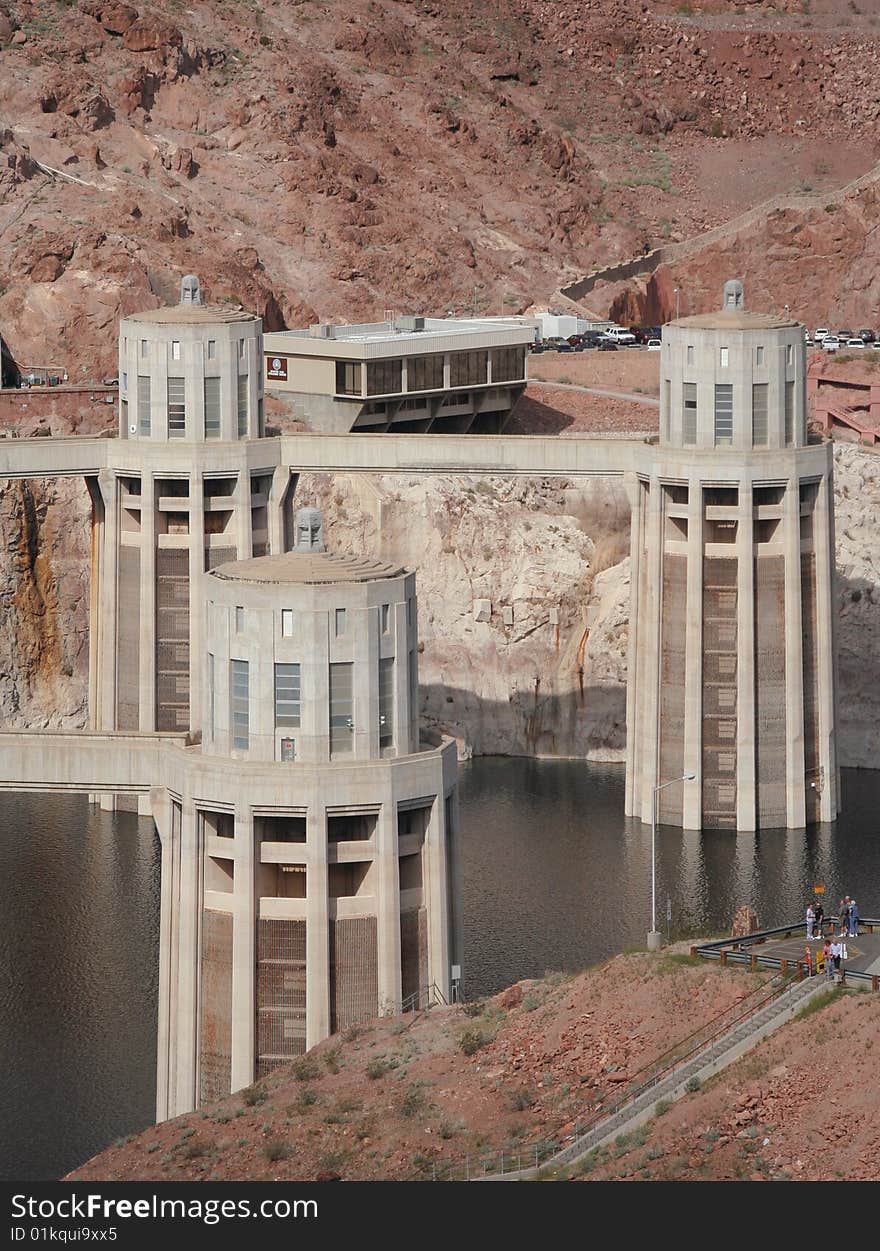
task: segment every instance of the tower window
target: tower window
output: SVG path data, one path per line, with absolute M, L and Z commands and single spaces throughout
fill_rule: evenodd
M 247 661 L 233 660 L 230 663 L 230 705 L 233 748 L 245 750 L 249 747 L 249 666 Z
M 301 688 L 300 665 L 296 663 L 280 663 L 275 665 L 274 681 L 275 697 L 275 722 L 277 727 L 299 727 L 301 714 Z
M 697 387 L 695 383 L 683 383 L 683 444 L 688 445 L 695 445 L 697 429 Z
M 349 663 L 331 663 L 329 667 L 330 725 L 330 755 L 349 754 L 353 751 L 353 665 Z
M 754 445 L 766 445 L 768 441 L 768 383 L 752 384 L 752 439 Z
M 207 355 L 208 359 L 216 359 L 216 340 L 208 340 L 207 345 Z
M 785 442 L 788 447 L 794 443 L 794 381 L 786 381 L 785 386 Z
M 281 614 L 281 633 L 284 638 L 293 637 L 294 629 L 294 615 L 293 610 L 287 609 L 282 609 Z
M 220 387 L 220 377 L 205 377 L 204 382 L 204 415 L 205 439 L 219 439 L 221 434 Z
M 167 381 L 167 400 L 168 438 L 184 438 L 186 431 L 185 378 L 181 377 L 169 377 Z
M 382 604 L 380 609 L 381 629 L 382 634 L 388 634 L 390 627 L 390 604 Z
M 137 406 L 139 433 L 141 437 L 149 437 L 151 432 L 151 378 L 147 376 L 139 376 L 137 380 Z
M 179 361 L 181 358 L 181 345 L 179 341 L 172 341 L 171 346 L 171 356 L 172 360 Z
M 237 404 L 238 438 L 248 437 L 248 375 L 240 372 L 237 379 Z
M 379 662 L 379 740 L 380 748 L 392 747 L 394 738 L 394 658 L 381 658 Z
M 694 348 L 692 345 L 688 345 L 686 349 L 686 361 L 688 365 L 692 365 L 694 362 Z
M 794 345 L 788 344 L 786 348 L 786 362 L 789 366 L 793 365 L 794 361 Z
M 733 437 L 733 388 L 731 384 L 716 384 L 715 391 L 714 423 L 715 441 L 715 446 L 731 445 Z
M 756 364 L 760 366 L 764 365 L 765 361 L 765 350 L 763 346 L 757 346 L 756 351 Z
M 140 340 L 140 354 L 142 358 L 148 357 L 149 345 L 147 340 Z
M 726 367 L 729 365 L 729 348 L 724 346 L 720 348 L 720 367 Z
M 338 607 L 335 611 L 335 633 L 336 637 L 340 637 L 345 634 L 346 628 L 346 609 Z
M 208 699 L 209 703 L 208 722 L 208 735 L 209 741 L 213 741 L 215 736 L 215 656 L 209 652 L 208 657 Z
M 245 610 L 243 606 L 235 606 L 235 632 L 240 633 L 244 632 L 245 626 Z

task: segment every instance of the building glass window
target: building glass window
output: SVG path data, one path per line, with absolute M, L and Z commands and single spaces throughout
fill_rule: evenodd
M 219 439 L 221 434 L 220 385 L 220 377 L 205 377 L 204 382 L 204 411 L 205 439 Z
M 467 352 L 452 353 L 450 359 L 450 387 L 458 387 L 486 384 L 488 380 L 488 351 L 471 351 Z
M 335 609 L 335 634 L 337 638 L 345 634 L 346 627 L 346 609 L 342 608 Z
M 764 359 L 765 354 L 765 350 L 763 346 L 757 346 L 756 351 L 756 365 L 763 366 L 765 362 Z
M 400 393 L 402 389 L 402 360 L 392 360 L 367 362 L 367 395 Z
M 245 626 L 245 610 L 243 606 L 235 606 L 235 632 L 240 633 L 244 632 Z
M 281 631 L 282 637 L 293 637 L 294 629 L 294 615 L 293 610 L 287 609 L 282 609 L 281 614 Z
M 380 748 L 393 747 L 394 733 L 394 657 L 379 659 L 379 742 Z
M 794 361 L 794 345 L 790 344 L 786 346 L 786 362 L 789 366 L 793 365 Z
M 407 392 L 443 389 L 444 384 L 444 359 L 442 354 L 411 357 L 407 362 Z
M 721 346 L 720 351 L 720 367 L 727 367 L 729 363 L 729 351 L 728 347 Z
M 768 383 L 752 384 L 752 439 L 754 445 L 766 445 L 768 441 Z
M 208 359 L 216 359 L 216 340 L 208 340 L 207 347 L 207 355 Z
M 732 445 L 733 431 L 733 389 L 732 384 L 715 384 L 715 409 L 714 416 L 715 446 Z
M 275 723 L 277 727 L 299 727 L 301 712 L 301 683 L 299 663 L 277 663 L 274 668 L 275 714 Z
M 171 359 L 177 361 L 181 360 L 181 345 L 179 341 L 172 341 L 171 346 Z
M 137 408 L 139 432 L 141 436 L 149 437 L 151 433 L 151 380 L 149 376 L 139 376 L 137 380 Z
M 230 663 L 230 721 L 232 733 L 232 745 L 234 749 L 246 750 L 249 746 L 249 665 L 247 661 L 233 660 Z
M 692 345 L 688 345 L 686 349 L 686 361 L 688 365 L 692 365 L 694 362 L 694 348 Z
M 247 353 L 247 342 L 245 338 L 238 341 L 238 356 L 241 361 L 245 361 Z
M 336 393 L 340 394 L 361 396 L 362 392 L 362 366 L 360 362 L 337 360 L 336 365 Z
M 215 733 L 215 659 L 213 654 L 208 653 L 208 699 L 209 703 L 208 716 L 208 733 L 209 741 L 214 741 Z
M 148 357 L 149 345 L 147 340 L 140 340 L 140 353 L 142 358 Z
M 244 373 L 239 373 L 237 380 L 237 426 L 239 438 L 247 437 L 248 431 L 248 375 Z
M 788 447 L 794 443 L 794 381 L 786 381 L 785 386 L 785 442 Z
M 695 445 L 697 430 L 697 385 L 693 383 L 683 383 L 683 444 L 688 445 Z
M 517 346 L 492 350 L 492 383 L 525 380 L 525 349 Z
M 381 628 L 381 632 L 384 634 L 388 634 L 390 627 L 390 604 L 382 604 L 380 612 Z
M 128 385 L 128 375 L 127 371 L 123 371 L 122 377 L 122 381 L 123 389 L 127 391 Z
M 330 663 L 329 670 L 330 723 L 330 755 L 352 754 L 354 725 L 353 718 L 353 663 Z
M 167 400 L 168 438 L 185 438 L 186 430 L 185 383 L 184 377 L 169 377 L 167 381 Z
M 124 432 L 128 434 L 128 401 L 122 397 L 120 404 L 122 424 Z
M 669 379 L 664 379 L 664 402 L 663 407 L 664 411 L 663 426 L 663 435 L 664 441 L 668 441 L 669 437 L 670 414 L 671 404 L 671 383 Z

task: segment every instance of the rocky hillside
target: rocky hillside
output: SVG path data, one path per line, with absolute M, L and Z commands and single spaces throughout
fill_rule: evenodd
M 645 1066 L 757 987 L 756 974 L 693 962 L 686 954 L 624 955 L 579 975 L 552 974 L 537 982 L 523 982 L 482 1003 L 432 1011 L 418 1019 L 392 1018 L 354 1027 L 253 1087 L 196 1113 L 175 1119 L 113 1146 L 71 1174 L 75 1180 L 401 1180 L 437 1165 L 504 1149 L 527 1158 L 533 1142 L 564 1137 Z M 870 1048 L 880 1019 L 879 997 L 848 992 L 802 1020 L 796 1020 L 721 1076 L 656 1117 L 648 1125 L 580 1166 L 580 1177 L 640 1179 L 880 1179 L 875 1090 Z M 844 1039 L 847 1063 L 839 1061 Z
M 172 298 L 180 272 L 199 271 L 212 297 L 243 302 L 261 313 L 268 329 L 313 319 L 375 316 L 387 308 L 512 310 L 530 305 L 597 264 L 633 255 L 664 239 L 684 238 L 805 180 L 836 187 L 872 164 L 878 39 L 872 3 L 843 16 L 818 3 L 813 17 L 799 6 L 642 4 L 635 0 L 503 0 L 477 7 L 465 0 L 317 0 L 138 5 L 87 0 L 0 0 L 0 327 L 18 361 L 66 365 L 71 376 L 94 378 L 113 369 L 117 315 Z M 828 263 L 844 285 L 859 262 L 845 249 Z

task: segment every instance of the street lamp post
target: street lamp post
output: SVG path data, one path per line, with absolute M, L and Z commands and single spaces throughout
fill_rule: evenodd
M 680 317 L 680 289 L 677 287 L 674 288 L 674 293 L 676 297 L 676 320 Z
M 652 895 L 651 910 L 651 930 L 647 936 L 647 946 L 649 951 L 659 950 L 662 944 L 662 934 L 657 930 L 656 921 L 656 818 L 657 795 L 659 791 L 678 782 L 695 779 L 696 774 L 692 772 L 687 772 L 680 776 L 654 786 L 652 790 L 651 841 L 651 891 Z

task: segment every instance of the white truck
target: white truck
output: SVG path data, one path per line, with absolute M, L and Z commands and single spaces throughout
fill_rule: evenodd
M 608 329 L 603 333 L 602 339 L 614 341 L 619 346 L 628 345 L 632 345 L 636 343 L 636 337 L 632 332 L 618 326 L 615 326 Z

